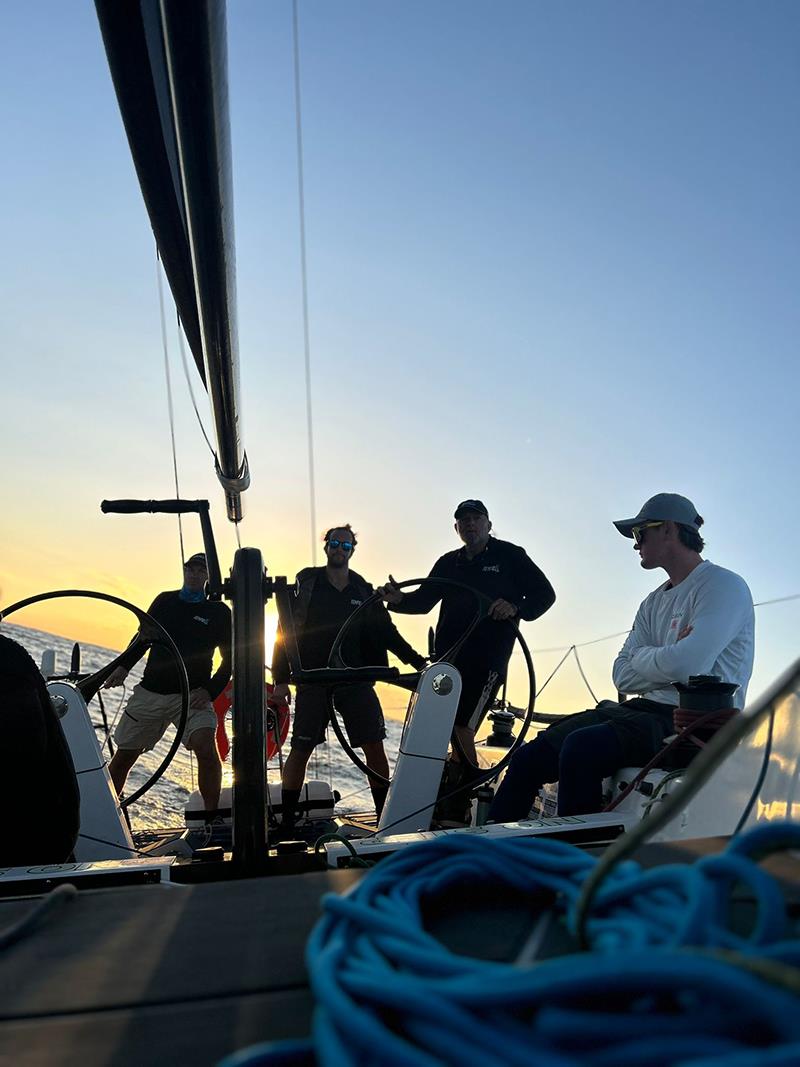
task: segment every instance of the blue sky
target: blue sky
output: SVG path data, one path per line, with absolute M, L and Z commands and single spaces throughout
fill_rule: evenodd
M 798 593 L 796 457 L 800 137 L 800 9 L 795 3 L 300 2 L 310 315 L 320 527 L 350 519 L 361 534 L 356 566 L 370 579 L 423 575 L 439 553 L 455 546 L 451 511 L 460 498 L 478 495 L 488 503 L 498 535 L 526 546 L 557 588 L 557 606 L 526 632 L 534 647 L 568 644 L 624 629 L 654 582 L 610 524 L 659 490 L 684 492 L 705 516 L 709 558 L 744 574 L 757 600 Z M 0 269 L 7 462 L 3 478 L 1 599 L 63 585 L 113 588 L 142 603 L 176 579 L 177 535 L 168 521 L 100 517 L 102 496 L 166 496 L 173 493 L 153 246 L 90 3 L 49 3 L 4 6 L 0 72 L 0 120 L 7 159 L 0 176 L 5 256 Z M 244 434 L 253 472 L 242 542 L 260 545 L 272 573 L 295 572 L 310 557 L 290 2 L 231 2 L 228 7 Z M 188 401 L 170 323 L 182 492 L 211 498 L 224 556 L 235 544 Z M 797 655 L 799 601 L 760 610 L 754 694 Z M 593 687 L 609 696 L 614 641 L 585 651 Z M 568 707 L 585 698 L 574 672 L 552 686 L 543 707 Z M 52 625 L 62 632 L 85 624 L 71 608 Z

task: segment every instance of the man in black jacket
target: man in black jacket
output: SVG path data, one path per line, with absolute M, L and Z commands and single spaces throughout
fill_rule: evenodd
M 198 785 L 208 814 L 218 809 L 222 772 L 215 741 L 217 718 L 212 705 L 231 677 L 231 613 L 226 604 L 207 600 L 205 589 L 208 574 L 205 555 L 197 552 L 184 563 L 182 589 L 158 594 L 148 611 L 164 628 L 176 644 L 186 667 L 190 690 L 190 703 L 183 739 L 183 745 L 194 753 L 198 768 Z M 134 687 L 114 734 L 118 748 L 108 768 L 117 792 L 121 793 L 130 770 L 143 752 L 153 748 L 164 734 L 170 722 L 177 724 L 181 705 L 179 676 L 173 658 L 165 647 L 157 645 L 151 649 L 141 683 Z M 131 668 L 143 654 L 140 643 L 134 639 L 129 653 L 105 683 L 106 688 L 122 684 Z M 220 665 L 212 675 L 213 656 L 217 648 L 221 657 Z
M 298 574 L 293 616 L 302 668 L 309 669 L 326 667 L 334 640 L 347 619 L 373 592 L 372 586 L 348 566 L 357 542 L 350 524 L 329 529 L 324 538 L 326 566 L 305 569 Z M 292 826 L 309 759 L 314 748 L 323 741 L 329 716 L 325 686 L 311 684 L 297 686 L 290 753 L 284 765 L 282 777 L 282 807 L 284 827 Z M 386 734 L 383 713 L 372 683 L 360 683 L 337 689 L 334 698 L 336 709 L 343 719 L 351 746 L 363 749 L 366 765 L 386 778 L 390 774 L 383 743 Z M 425 667 L 425 661 L 400 635 L 382 604 L 376 603 L 349 632 L 340 655 L 347 666 L 368 666 L 387 665 L 387 649 L 419 671 Z M 274 700 L 288 700 L 290 674 L 288 660 L 279 633 L 273 657 Z M 386 786 L 369 780 L 377 814 L 381 814 L 387 791 Z
M 490 536 L 492 526 L 486 506 L 481 500 L 470 499 L 460 503 L 455 511 L 455 530 L 463 544 L 463 548 L 448 553 L 438 559 L 430 572 L 430 577 L 458 581 L 483 594 L 491 600 L 487 618 L 482 619 L 451 660 L 461 673 L 462 687 L 454 731 L 458 745 L 452 756 L 458 761 L 460 748 L 473 766 L 478 762 L 473 737 L 504 679 L 515 639 L 514 629 L 507 621 L 536 620 L 554 603 L 555 594 L 549 581 L 521 547 Z M 396 588 L 391 575 L 387 584 L 379 589 L 393 612 L 426 614 L 439 601 L 441 606 L 435 633 L 434 651 L 437 658 L 447 654 L 463 635 L 476 611 L 476 598 L 466 590 L 444 585 L 429 585 L 407 595 Z

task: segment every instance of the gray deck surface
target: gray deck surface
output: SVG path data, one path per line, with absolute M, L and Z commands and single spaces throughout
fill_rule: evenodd
M 329 891 L 342 891 L 360 876 L 357 872 L 335 871 L 175 887 L 143 886 L 82 891 L 29 936 L 0 952 L 0 1064 L 4 1067 L 145 1067 L 210 1067 L 230 1052 L 260 1041 L 308 1036 L 313 1006 L 304 963 L 305 942 L 319 915 L 320 896 Z M 531 916 L 538 913 L 534 902 L 492 900 L 492 908 L 466 894 L 457 914 L 439 916 L 430 926 L 451 949 L 493 959 L 512 959 L 531 929 Z M 646 867 L 668 862 L 690 862 L 725 845 L 722 839 L 645 847 L 637 857 Z M 782 881 L 795 917 L 800 910 L 800 862 L 786 854 L 769 859 L 767 868 Z M 31 909 L 33 900 L 0 900 L 0 930 Z M 571 951 L 558 934 L 545 954 Z
M 28 937 L 0 952 L 0 1063 L 20 1065 L 144 1065 L 213 1064 L 230 1051 L 261 1040 L 308 1035 L 312 1007 L 303 958 L 306 939 L 319 914 L 319 899 L 326 891 L 342 891 L 358 876 L 348 872 L 319 873 L 170 888 L 151 886 L 82 891 Z M 5 928 L 32 908 L 32 900 L 0 901 L 0 925 Z

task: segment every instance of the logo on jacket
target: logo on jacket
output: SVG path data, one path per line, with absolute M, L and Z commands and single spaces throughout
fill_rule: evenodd
M 483 573 L 487 572 L 500 573 L 500 568 L 498 564 L 492 565 L 487 565 L 482 568 Z
M 360 599 L 355 598 L 351 598 L 350 603 L 353 606 L 357 606 L 362 604 L 364 602 Z
M 209 620 L 210 619 L 196 615 L 193 618 L 194 621 L 197 621 L 207 625 L 209 624 Z

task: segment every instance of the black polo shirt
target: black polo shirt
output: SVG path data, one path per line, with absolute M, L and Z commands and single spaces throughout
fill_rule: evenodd
M 323 571 L 316 580 L 308 607 L 306 622 L 298 636 L 300 659 L 304 669 L 326 668 L 333 643 L 340 629 L 364 599 L 351 581 L 340 591 L 333 586 Z M 360 626 L 356 625 L 346 637 L 342 651 L 342 659 L 349 665 L 360 665 L 363 661 Z
M 203 688 L 209 692 L 212 702 L 222 692 L 231 676 L 231 611 L 223 602 L 205 600 L 195 603 L 183 601 L 176 590 L 159 594 L 147 610 L 164 628 L 175 643 L 186 667 L 190 689 Z M 180 691 L 179 674 L 170 652 L 163 645 L 154 645 L 150 652 L 142 680 L 143 687 L 158 694 L 174 694 Z M 121 665 L 129 668 L 138 660 L 137 650 L 133 649 L 131 655 L 121 660 Z M 213 657 L 215 649 L 220 649 L 221 665 L 212 676 Z
M 483 551 L 469 560 L 464 548 L 447 553 L 435 562 L 429 576 L 461 582 L 492 600 L 501 598 L 515 605 L 518 613 L 514 621 L 537 619 L 554 603 L 555 594 L 549 581 L 521 547 L 491 537 Z M 463 634 L 476 610 L 477 600 L 466 590 L 432 585 L 405 595 L 400 604 L 389 608 L 400 613 L 426 613 L 437 603 L 441 604 L 435 635 L 435 655 L 440 656 L 446 653 Z M 514 644 L 514 630 L 508 623 L 486 618 L 478 625 L 458 654 L 457 663 L 466 663 L 474 656 L 497 669 L 504 670 Z

